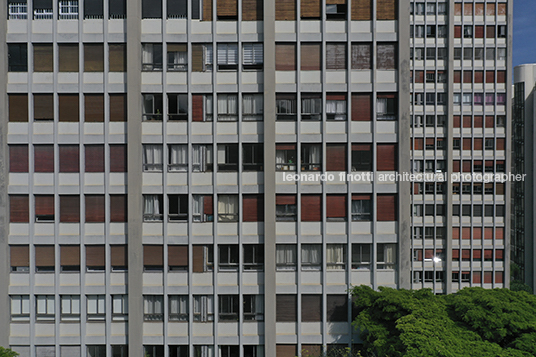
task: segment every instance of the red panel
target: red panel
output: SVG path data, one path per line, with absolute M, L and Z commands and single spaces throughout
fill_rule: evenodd
M 127 148 L 126 144 L 115 144 L 110 146 L 110 172 L 127 172 Z
M 328 218 L 346 218 L 347 214 L 347 199 L 346 195 L 326 195 L 326 208 L 327 212 L 326 215 Z
M 192 95 L 192 121 L 199 121 L 197 122 L 203 121 L 203 95 Z
M 60 162 L 59 164 L 60 168 L 60 172 L 65 173 L 75 173 L 79 172 L 79 145 L 59 145 L 59 154 Z
M 264 200 L 262 195 L 243 195 L 243 222 L 260 222 L 264 221 Z
M 397 171 L 397 144 L 377 144 L 377 171 Z
M 28 166 L 28 145 L 9 145 L 9 172 L 18 173 L 27 173 L 29 169 Z
M 321 207 L 322 201 L 322 197 L 319 195 L 301 195 L 301 208 L 302 206 L 301 215 L 301 221 L 321 221 L 321 215 L 322 211 Z
M 390 195 L 382 194 L 377 196 L 377 221 L 397 221 L 397 206 L 396 208 L 397 202 L 396 195 Z

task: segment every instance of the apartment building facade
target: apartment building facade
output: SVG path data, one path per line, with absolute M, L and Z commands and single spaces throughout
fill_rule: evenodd
M 66 1 L 8 1 L 2 26 L 6 35 L 2 71 L 2 132 L 3 178 L 0 182 L 3 206 L 0 260 L 5 262 L 0 279 L 6 288 L 0 302 L 0 342 L 27 356 L 240 356 L 281 356 L 312 355 L 349 348 L 356 350 L 360 340 L 351 326 L 353 314 L 349 288 L 361 284 L 399 288 L 432 287 L 436 293 L 449 293 L 465 286 L 503 287 L 508 285 L 508 188 L 443 183 L 382 180 L 381 175 L 440 171 L 446 173 L 485 170 L 508 170 L 508 132 L 510 33 L 511 2 L 400 2 L 393 0 L 262 1 L 258 0 Z M 326 181 L 314 177 L 323 172 L 329 175 Z

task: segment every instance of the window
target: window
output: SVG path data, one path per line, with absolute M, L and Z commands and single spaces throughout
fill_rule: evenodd
M 105 269 L 105 245 L 86 245 L 86 268 L 88 272 L 103 272 Z
M 473 97 L 471 93 L 463 93 L 463 105 L 472 105 L 472 101 Z
M 10 260 L 11 272 L 25 272 L 25 273 L 29 272 L 29 245 L 10 245 Z
M 54 195 L 34 195 L 35 203 L 35 222 L 53 222 L 55 218 L 54 211 Z
M 213 156 L 212 145 L 198 145 L 194 144 L 192 147 L 192 166 L 193 172 L 208 172 L 212 171 L 213 167 Z
M 61 19 L 78 19 L 78 13 L 79 9 L 78 2 L 77 0 L 60 0 L 59 3 L 59 11 L 58 18 Z
M 163 199 L 162 195 L 143 195 L 144 201 L 144 206 L 143 219 L 145 222 L 158 221 L 162 221 L 163 217 Z
M 54 295 L 36 295 L 36 321 L 54 321 L 55 307 L 55 299 Z
M 188 295 L 169 295 L 169 321 L 179 321 L 184 322 L 188 321 Z
M 237 345 L 223 345 L 221 346 L 220 347 L 220 357 L 238 357 L 239 355 L 239 346 Z
M 29 295 L 11 295 L 11 321 L 29 321 L 30 316 Z
M 244 316 L 243 321 L 264 321 L 264 299 L 263 295 L 243 295 L 243 310 Z
M 25 43 L 9 43 L 8 46 L 8 72 L 28 72 L 27 44 Z M 17 5 L 15 4 L 9 4 L 12 5 Z
M 346 16 L 347 6 L 345 2 L 341 3 L 343 4 L 326 4 L 326 16 L 327 20 L 345 20 Z
M 185 72 L 188 70 L 188 59 L 187 44 L 182 44 L 176 43 L 178 44 L 168 43 L 167 46 L 167 67 L 168 71 L 172 71 Z M 168 7 L 174 2 L 168 2 Z
M 263 121 L 263 94 L 242 94 L 242 120 L 247 121 Z
M 170 144 L 168 147 L 169 151 L 168 156 L 169 161 L 168 168 L 168 172 L 183 172 L 188 170 L 188 145 L 184 144 Z
M 377 120 L 397 120 L 397 110 L 396 103 L 397 103 L 396 99 L 395 94 L 378 94 L 376 105 L 377 109 Z
M 187 345 L 169 345 L 169 357 L 185 357 L 189 356 L 189 346 Z
M 276 144 L 276 171 L 296 171 L 296 164 L 297 160 L 296 149 L 296 144 Z
M 243 247 L 244 270 L 262 270 L 264 265 L 264 246 L 261 244 L 244 244 Z
M 143 144 L 143 172 L 161 172 L 163 168 L 162 145 L 158 144 Z
M 112 295 L 112 320 L 117 321 L 124 321 L 127 319 L 128 315 L 128 295 Z M 112 355 L 115 356 L 115 354 Z
M 326 118 L 329 120 L 346 120 L 347 106 L 346 97 L 344 94 L 340 95 L 332 94 L 326 94 Z
M 144 356 L 149 357 L 164 357 L 164 346 L 162 345 L 145 345 L 144 348 Z
M 161 43 L 143 43 L 142 46 L 142 71 L 162 71 L 163 63 L 163 49 Z
M 296 120 L 297 116 L 297 103 L 296 94 L 288 94 L 276 94 L 276 120 Z
M 506 35 L 507 29 L 506 25 L 498 25 L 497 28 L 497 38 L 506 38 Z
M 152 120 L 162 120 L 163 112 L 163 103 L 162 94 L 143 94 L 143 121 Z
M 276 294 L 276 322 L 297 322 L 297 296 L 294 294 Z M 295 356 L 294 352 L 288 356 Z
M 239 246 L 235 244 L 231 245 L 219 245 L 219 271 L 223 271 L 227 270 L 234 271 L 238 270 L 239 252 Z
M 238 195 L 218 195 L 218 222 L 238 222 Z
M 372 51 L 371 52 L 372 45 L 369 43 L 353 43 L 351 46 L 351 69 L 363 70 L 372 69 L 372 55 L 371 57 Z
M 168 218 L 170 222 L 186 222 L 188 219 L 188 195 L 184 194 L 179 195 L 177 194 L 169 194 L 168 197 L 168 207 L 169 213 Z
M 413 5 L 410 11 L 412 14 L 417 15 L 424 15 L 425 5 L 425 4 L 421 2 L 419 3 L 414 3 L 410 4 Z
M 212 271 L 214 263 L 213 257 L 214 259 L 213 246 L 211 245 L 193 245 L 193 272 L 196 273 Z
M 80 320 L 80 295 L 61 295 L 61 321 L 76 321 Z
M 144 295 L 144 321 L 163 321 L 163 296 L 159 295 Z
M 296 270 L 296 255 L 297 257 L 296 248 L 296 244 L 278 244 L 276 247 L 276 266 L 278 271 L 292 270 L 290 271 Z
M 263 144 L 243 144 L 243 171 L 263 171 L 263 163 L 264 159 L 263 152 Z
M 232 321 L 238 321 L 239 307 L 239 295 L 219 295 L 219 313 L 218 317 L 221 322 Z
M 188 120 L 188 94 L 168 94 L 168 120 Z
M 193 312 L 194 322 L 205 322 L 214 320 L 214 310 L 213 295 L 193 295 L 193 303 L 194 305 Z M 204 354 L 199 356 L 205 356 Z
M 218 70 L 236 70 L 238 67 L 238 49 L 236 43 L 219 43 L 217 49 L 217 58 Z
M 205 72 L 212 71 L 213 67 L 213 49 L 212 44 L 192 44 L 192 72 Z
M 236 121 L 238 118 L 238 100 L 236 94 L 218 94 L 217 99 L 218 109 L 217 107 L 218 113 L 218 121 Z
M 8 3 L 8 19 L 19 19 L 19 20 L 23 19 L 27 19 L 27 9 L 28 7 L 26 2 L 23 3 L 21 2 L 10 3 L 12 2 Z
M 263 43 L 243 43 L 243 70 L 254 69 L 263 69 L 263 61 L 264 57 L 263 50 Z
M 472 60 L 473 58 L 473 48 L 464 48 L 463 51 L 463 59 L 466 60 Z M 470 83 L 469 81 L 468 83 Z
M 396 244 L 377 244 L 377 269 L 395 269 L 396 259 Z
M 126 43 L 109 43 L 109 72 L 126 72 Z M 112 9 L 110 7 L 110 15 Z M 87 0 L 85 3 L 87 4 Z
M 318 294 L 302 294 L 301 297 L 302 303 L 301 307 L 302 317 L 302 322 L 318 322 L 322 321 L 322 309 L 323 311 L 322 302 L 322 295 Z
M 318 244 L 302 244 L 301 249 L 301 260 L 302 270 L 322 270 L 322 245 Z
M 59 69 L 59 72 L 79 72 L 79 55 L 78 44 L 59 44 L 58 47 Z
M 352 269 L 370 269 L 371 261 L 371 244 L 352 244 Z
M 106 346 L 104 345 L 87 345 L 87 356 L 90 357 L 106 357 Z
M 301 171 L 317 171 L 322 169 L 322 148 L 320 144 L 302 144 L 301 149 Z
M 436 36 L 436 25 L 427 25 L 426 28 L 426 37 L 429 38 L 435 38 Z
M 84 3 L 84 19 L 102 19 L 103 17 L 103 1 L 101 0 L 85 0 Z
M 76 245 L 60 245 L 60 266 L 62 272 L 80 272 L 80 246 Z
M 346 43 L 327 43 L 326 48 L 326 69 L 329 70 L 346 69 Z
M 143 261 L 144 271 L 148 272 L 153 271 L 163 271 L 163 263 L 164 259 L 163 254 L 163 245 L 143 245 Z
M 296 221 L 297 215 L 296 195 L 276 195 L 276 221 Z
M 464 25 L 463 28 L 464 33 L 463 34 L 464 36 L 462 37 L 467 38 L 473 38 L 473 26 L 471 25 Z
M 352 144 L 352 171 L 372 171 L 372 146 L 369 144 Z
M 33 4 L 33 9 L 34 13 L 33 17 L 35 20 L 42 19 L 51 19 L 53 18 L 53 14 L 52 1 L 34 1 Z
M 193 195 L 193 199 L 192 216 L 193 222 L 213 222 L 213 199 L 212 195 Z
M 414 27 L 410 27 L 410 31 L 413 30 L 411 34 L 410 35 L 411 37 L 420 38 L 424 38 L 424 29 L 425 29 L 424 25 L 415 25 Z
M 351 207 L 352 211 L 352 221 L 371 221 L 372 203 L 370 195 L 358 195 L 354 194 L 352 197 L 352 203 Z
M 333 270 L 340 269 L 346 269 L 346 260 L 347 262 L 346 253 L 346 245 L 342 244 L 327 244 L 326 261 L 327 269 Z
M 322 100 L 320 94 L 312 94 L 306 93 L 302 94 L 301 105 L 302 117 L 301 115 L 302 120 L 322 120 Z

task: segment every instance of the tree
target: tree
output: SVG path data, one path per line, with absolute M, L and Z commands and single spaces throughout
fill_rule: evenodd
M 10 349 L 5 348 L 0 346 L 0 357 L 16 357 L 20 355 L 17 352 L 13 351 Z

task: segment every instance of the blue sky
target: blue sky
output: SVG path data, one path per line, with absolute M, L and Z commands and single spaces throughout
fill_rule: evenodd
M 514 2 L 513 42 L 513 65 L 515 66 L 527 63 L 536 63 L 536 0 L 509 0 Z

